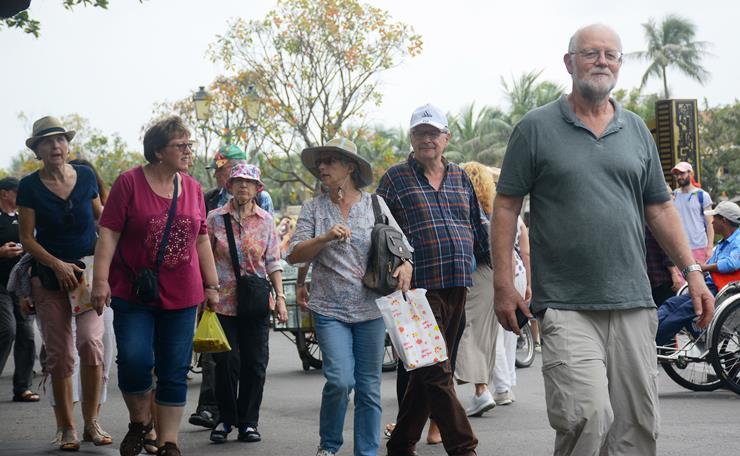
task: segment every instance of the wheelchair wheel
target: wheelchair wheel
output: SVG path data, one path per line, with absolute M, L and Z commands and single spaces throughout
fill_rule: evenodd
M 668 376 L 679 385 L 693 391 L 713 391 L 723 386 L 723 381 L 718 376 L 709 360 L 705 359 L 700 360 L 692 359 L 686 359 L 685 357 L 674 360 L 662 362 L 662 366 Z M 688 332 L 682 330 L 676 335 L 675 350 L 677 350 L 689 343 L 693 338 Z M 697 347 L 690 349 L 686 356 L 700 357 L 700 351 Z M 691 352 L 696 350 L 696 354 Z
M 531 331 L 531 326 L 528 322 L 521 330 L 521 334 L 517 340 L 515 360 L 515 366 L 518 368 L 524 368 L 528 367 L 533 363 L 535 355 L 533 337 Z
M 399 360 L 394 350 L 390 337 L 386 331 L 384 345 L 384 353 L 382 365 L 382 371 L 385 372 L 395 371 Z
M 710 352 L 713 366 L 718 376 L 724 381 L 726 386 L 737 394 L 740 394 L 740 302 L 733 302 L 717 319 L 712 337 Z

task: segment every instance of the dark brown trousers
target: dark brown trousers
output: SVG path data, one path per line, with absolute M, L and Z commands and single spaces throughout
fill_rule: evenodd
M 388 456 L 409 456 L 414 454 L 416 444 L 431 413 L 437 422 L 447 454 L 459 456 L 474 456 L 478 440 L 474 434 L 463 407 L 458 400 L 454 388 L 451 364 L 449 360 L 442 363 L 417 369 L 410 372 L 409 383 L 399 408 L 396 426 L 387 444 Z M 438 290 L 428 290 L 426 296 L 444 338 L 449 351 L 456 345 L 460 325 L 463 316 L 467 290 L 463 286 Z

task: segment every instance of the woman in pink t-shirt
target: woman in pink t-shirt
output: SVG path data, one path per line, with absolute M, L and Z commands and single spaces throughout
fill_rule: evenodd
M 187 393 L 186 377 L 190 361 L 197 305 L 205 299 L 211 307 L 219 302 L 217 273 L 207 234 L 204 201 L 200 186 L 187 172 L 192 150 L 188 129 L 179 117 L 169 117 L 154 124 L 146 133 L 144 139 L 144 155 L 149 164 L 124 172 L 114 183 L 100 221 L 100 237 L 96 248 L 92 297 L 94 305 L 100 314 L 106 304 L 114 309 L 114 326 L 118 349 L 118 381 L 129 411 L 131 422 L 120 447 L 121 456 L 133 456 L 139 454 L 154 423 L 160 444 L 158 455 L 179 456 L 177 437 Z M 144 304 L 133 282 L 146 269 L 156 272 L 160 298 Z M 149 408 L 153 389 L 152 368 L 157 377 L 154 417 Z M 168 215 L 171 211 L 172 198 L 176 198 L 176 206 L 167 231 Z M 160 246 L 166 237 L 167 242 L 159 259 Z

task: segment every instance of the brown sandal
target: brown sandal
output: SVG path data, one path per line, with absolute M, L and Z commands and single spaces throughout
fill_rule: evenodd
M 90 423 L 86 423 L 84 427 L 83 436 L 83 440 L 87 442 L 92 442 L 96 446 L 109 445 L 113 443 L 111 435 L 104 431 L 100 426 L 97 420 L 93 419 Z
M 139 422 L 129 423 L 129 430 L 121 442 L 119 450 L 121 456 L 136 456 L 140 454 L 143 448 L 145 436 L 153 429 L 153 421 L 146 425 Z
M 80 442 L 77 438 L 76 430 L 72 427 L 65 427 L 61 429 L 61 437 L 59 441 L 59 449 L 62 451 L 78 451 L 80 448 Z

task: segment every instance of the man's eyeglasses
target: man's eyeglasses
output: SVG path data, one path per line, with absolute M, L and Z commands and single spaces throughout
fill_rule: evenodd
M 194 145 L 194 141 L 190 141 L 186 142 L 173 144 L 169 144 L 165 147 L 172 147 L 176 148 L 179 152 L 184 152 L 187 150 L 192 150 Z
M 411 136 L 416 139 L 423 139 L 424 137 L 428 137 L 433 140 L 434 140 L 447 133 L 447 131 L 441 130 L 411 130 Z
M 75 220 L 74 215 L 72 211 L 74 209 L 74 205 L 70 197 L 70 199 L 65 200 L 64 204 L 63 221 L 64 225 L 70 225 L 74 224 Z
M 612 64 L 621 62 L 624 54 L 620 51 L 612 50 L 601 51 L 596 49 L 588 49 L 575 52 L 568 53 L 572 55 L 577 53 L 588 63 L 594 63 L 598 61 L 603 51 L 603 53 L 607 62 Z
M 336 162 L 338 162 L 342 161 L 341 158 L 334 156 L 327 156 L 329 157 L 325 157 L 317 158 L 315 161 L 315 166 L 317 167 L 323 164 L 327 166 L 330 166 Z

